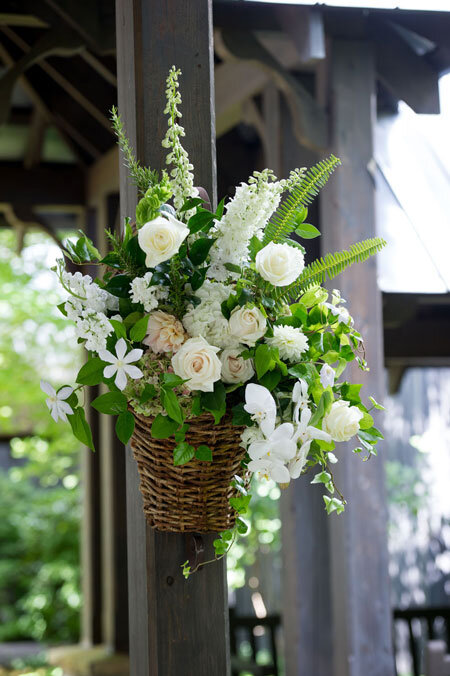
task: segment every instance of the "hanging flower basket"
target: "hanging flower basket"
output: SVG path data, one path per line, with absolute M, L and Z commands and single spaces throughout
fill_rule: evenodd
M 183 465 L 174 465 L 173 453 L 176 442 L 168 439 L 154 439 L 151 434 L 152 419 L 135 413 L 135 429 L 130 443 L 138 466 L 144 512 L 149 525 L 160 531 L 178 532 L 221 532 L 235 527 L 236 513 L 228 500 L 238 493 L 231 485 L 233 478 L 242 472 L 241 464 L 246 452 L 240 445 L 241 428 L 232 425 L 231 415 L 227 415 L 216 425 L 211 415 L 203 415 L 193 420 L 185 441 L 197 448 L 206 445 L 211 449 L 213 462 L 205 462 L 195 458 Z

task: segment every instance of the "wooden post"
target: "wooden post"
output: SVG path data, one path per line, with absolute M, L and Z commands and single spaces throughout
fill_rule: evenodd
M 383 455 L 385 447 L 381 445 L 380 456 L 364 463 L 351 452 L 355 444 L 339 444 L 335 478 L 348 502 L 345 513 L 339 516 L 333 514 L 329 519 L 331 561 L 330 566 L 333 614 L 334 676 L 390 676 L 395 672 L 393 659 L 386 534 L 386 503 L 384 485 Z M 341 158 L 342 164 L 321 195 L 323 245 L 325 251 L 339 250 L 358 240 L 375 236 L 374 181 L 370 170 L 373 156 L 373 126 L 375 122 L 375 73 L 372 46 L 369 42 L 331 40 L 328 58 L 328 100 L 331 129 L 331 151 Z M 351 379 L 364 383 L 363 395 L 373 394 L 376 399 L 383 397 L 383 361 L 381 297 L 377 285 L 376 258 L 361 265 L 356 265 L 342 275 L 335 283 L 350 302 L 349 309 L 365 339 L 366 354 L 371 370 L 367 375 L 352 366 Z
M 170 66 L 175 65 L 183 71 L 181 82 L 183 125 L 186 130 L 185 144 L 195 168 L 196 185 L 205 186 L 214 204 L 216 198 L 212 26 L 212 0 L 198 0 L 190 4 L 183 0 L 116 0 L 118 85 L 119 107 L 127 132 L 140 160 L 155 169 L 161 170 L 165 165 L 165 152 L 160 145 L 168 125 L 163 114 L 165 82 Z M 130 630 L 130 673 L 137 676 L 178 676 L 183 673 L 199 676 L 225 676 L 229 673 L 227 604 L 224 561 L 208 565 L 188 580 L 183 579 L 180 566 L 186 560 L 195 544 L 193 536 L 159 533 L 145 525 L 136 466 L 131 451 L 126 450 Z M 136 204 L 136 190 L 128 178 L 126 169 L 121 165 L 120 195 L 122 216 L 133 215 Z M 206 557 L 211 558 L 213 534 L 202 537 Z

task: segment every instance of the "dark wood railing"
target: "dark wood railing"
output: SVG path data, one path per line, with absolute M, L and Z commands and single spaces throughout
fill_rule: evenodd
M 395 624 L 402 622 L 406 622 L 408 628 L 409 642 L 409 651 L 411 656 L 414 676 L 420 676 L 423 663 L 423 655 L 427 641 L 443 638 L 446 642 L 448 651 L 450 648 L 450 606 L 436 607 L 427 606 L 422 608 L 418 606 L 405 609 L 394 609 L 393 614 Z M 441 620 L 443 626 L 440 629 L 439 636 L 436 625 L 438 620 Z M 395 631 L 394 633 L 394 643 L 395 641 Z

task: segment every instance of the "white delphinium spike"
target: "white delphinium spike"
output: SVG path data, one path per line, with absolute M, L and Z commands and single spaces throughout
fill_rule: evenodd
M 126 355 L 127 347 L 124 339 L 120 338 L 117 342 L 115 347 L 116 351 L 116 356 L 106 350 L 100 350 L 99 355 L 102 360 L 111 364 L 106 366 L 103 372 L 104 378 L 110 378 L 116 373 L 115 384 L 122 391 L 127 386 L 127 376 L 133 379 L 137 379 L 142 377 L 144 373 L 137 367 L 130 364 L 137 361 L 142 357 L 143 349 L 133 349 Z

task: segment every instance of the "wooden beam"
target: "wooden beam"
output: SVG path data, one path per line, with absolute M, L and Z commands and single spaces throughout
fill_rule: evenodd
M 45 28 L 49 25 L 37 16 L 26 14 L 7 13 L 2 12 L 0 15 L 0 25 L 17 26 L 21 27 L 40 28 Z
M 282 7 L 278 7 L 277 16 L 280 24 L 284 31 L 292 40 L 295 46 L 300 59 L 300 64 L 308 64 L 315 63 L 324 59 L 326 55 L 325 44 L 325 35 L 322 12 L 320 8 L 316 7 L 294 6 Z
M 33 112 L 30 125 L 28 131 L 29 134 L 27 146 L 24 159 L 24 168 L 29 169 L 34 167 L 40 163 L 45 132 L 47 126 L 47 122 L 41 111 L 36 108 Z
M 386 542 L 386 504 L 383 461 L 382 456 L 364 464 L 351 452 L 355 444 L 339 444 L 339 462 L 334 466 L 335 479 L 348 502 L 344 514 L 330 517 L 328 523 L 330 535 L 330 562 L 334 657 L 334 669 L 323 673 L 339 676 L 390 676 L 395 672 L 393 659 L 387 547 Z M 352 243 L 375 235 L 374 184 L 369 168 L 373 155 L 373 128 L 375 121 L 375 67 L 371 42 L 331 40 L 328 61 L 328 94 L 331 128 L 331 151 L 342 159 L 343 164 L 321 194 L 321 226 L 324 251 L 342 250 Z M 374 395 L 377 400 L 383 399 L 383 356 L 381 298 L 377 287 L 376 258 L 361 265 L 352 267 L 337 282 L 344 298 L 350 300 L 349 310 L 365 338 L 366 357 L 372 370 L 364 375 L 355 365 L 350 368 L 349 379 L 364 384 L 363 396 Z
M 80 55 L 103 79 L 113 86 L 117 88 L 117 78 L 115 74 L 106 66 L 96 56 L 86 49 L 81 52 Z
M 174 63 L 184 71 L 180 88 L 183 98 L 183 125 L 186 130 L 186 146 L 195 169 L 196 184 L 206 188 L 213 204 L 216 200 L 213 87 L 212 12 L 211 0 L 197 0 L 194 4 L 179 0 L 118 0 L 116 17 L 119 108 L 128 134 L 140 160 L 145 164 L 160 170 L 165 166 L 165 152 L 160 144 L 168 125 L 163 113 L 165 80 L 169 69 Z M 223 561 L 209 565 L 186 581 L 182 578 L 180 565 L 188 558 L 187 552 L 194 542 L 192 536 L 156 532 L 145 524 L 136 466 L 131 450 L 127 449 L 126 463 L 127 483 L 128 545 L 130 627 L 130 673 L 141 676 L 160 676 L 186 674 L 225 676 L 229 673 L 228 638 L 228 617 L 224 565 Z M 136 191 L 121 162 L 121 216 L 133 215 L 136 204 Z M 213 535 L 204 535 L 203 540 L 207 559 L 213 554 L 212 545 Z
M 67 164 L 42 165 L 28 170 L 23 168 L 21 163 L 1 162 L 0 167 L 0 202 L 20 203 L 31 206 L 46 204 L 65 205 L 84 204 L 85 189 L 84 182 L 84 174 L 78 167 Z
M 375 54 L 377 75 L 388 90 L 395 98 L 405 101 L 417 114 L 439 114 L 440 110 L 439 95 L 439 74 L 427 62 L 423 57 L 417 55 L 390 23 L 383 21 L 375 21 L 370 22 L 372 36 L 375 42 Z

